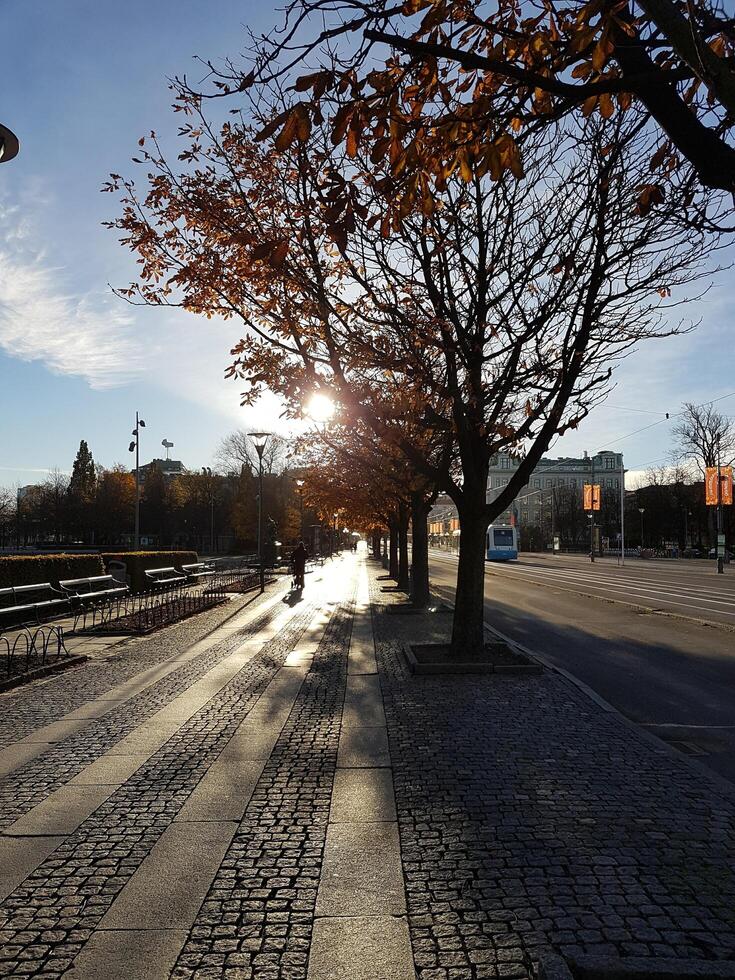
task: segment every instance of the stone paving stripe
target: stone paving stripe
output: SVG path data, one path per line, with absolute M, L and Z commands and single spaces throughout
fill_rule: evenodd
M 316 905 L 316 917 L 334 917 L 376 915 L 402 915 L 406 913 L 403 875 L 401 865 L 398 829 L 396 823 L 352 823 L 328 825 L 322 871 Z
M 13 823 L 3 832 L 3 836 L 34 836 L 69 835 L 107 799 L 113 794 L 121 783 L 102 785 L 66 785 L 61 787 Z
M 0 902 L 5 900 L 25 878 L 63 842 L 64 838 L 59 836 L 16 838 L 8 838 L 0 839 Z
M 107 751 L 102 758 L 118 755 L 126 756 L 143 754 L 150 756 L 160 749 L 180 728 L 181 724 L 174 721 L 156 722 L 149 719 Z
M 204 822 L 241 821 L 256 785 L 266 764 L 264 760 L 241 760 L 233 753 L 214 762 L 192 792 L 187 801 L 175 818 L 175 822 Z
M 90 702 L 65 716 L 65 720 L 97 720 L 107 713 L 120 705 L 127 698 L 106 698 Z
M 383 726 L 357 726 L 343 725 L 340 737 L 337 764 L 339 769 L 358 767 L 374 768 L 379 767 L 390 767 L 391 763 L 387 734 L 387 729 Z
M 307 976 L 308 980 L 416 980 L 406 919 L 387 916 L 362 916 L 351 918 L 331 918 L 317 919 L 314 926 Z
M 309 667 L 313 661 L 313 654 L 301 653 L 293 651 L 289 653 L 283 666 L 286 667 Z
M 67 737 L 76 733 L 86 726 L 89 719 L 70 719 L 64 718 L 43 727 L 15 744 L 20 745 L 26 745 L 40 743 L 44 744 L 55 743 Z
M 306 672 L 279 671 L 259 699 L 257 703 L 194 790 L 177 816 L 175 821 L 241 821 L 259 778 L 295 702 Z
M 67 782 L 66 786 L 81 785 L 96 785 L 123 784 L 145 762 L 150 758 L 150 754 L 146 752 L 131 754 L 119 754 L 111 755 L 107 754 L 100 757 Z
M 71 969 L 64 974 L 65 980 L 168 980 L 188 933 L 186 929 L 158 930 L 101 930 L 94 933 L 76 959 Z
M 348 662 L 348 676 L 371 675 L 377 675 L 378 671 L 371 629 L 369 634 L 361 628 L 355 636 L 354 629 Z
M 357 768 L 355 769 L 337 769 L 335 776 L 330 812 L 330 824 L 347 822 L 352 823 L 387 821 L 395 822 L 397 818 L 393 790 L 391 770 L 386 768 Z
M 51 743 L 32 743 L 19 742 L 2 748 L 0 759 L 0 778 L 31 761 L 51 747 Z
M 342 723 L 348 726 L 385 726 L 386 722 L 380 685 L 377 675 L 348 675 Z
M 164 832 L 117 897 L 101 921 L 99 929 L 176 929 L 191 927 L 237 828 L 236 822 L 200 822 L 196 823 L 172 823 Z

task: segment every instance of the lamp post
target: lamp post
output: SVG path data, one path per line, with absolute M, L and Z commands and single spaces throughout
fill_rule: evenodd
M 18 139 L 13 132 L 6 127 L 0 124 L 0 163 L 6 163 L 13 159 L 19 152 L 19 143 Z
M 302 478 L 295 481 L 300 503 L 300 537 L 303 541 L 304 535 L 303 510 L 303 499 L 305 482 Z
M 721 435 L 719 432 L 717 435 L 717 544 L 716 548 L 717 562 L 717 574 L 724 574 L 724 555 L 720 553 L 720 543 L 723 533 L 722 489 L 721 466 Z
M 333 522 L 333 548 L 336 552 L 337 548 L 337 533 L 338 512 L 335 512 L 333 515 L 334 524 Z
M 139 464 L 139 432 L 140 428 L 145 427 L 146 423 L 139 417 L 139 413 L 136 410 L 136 418 L 135 427 L 132 433 L 134 440 L 130 442 L 129 449 L 130 452 L 135 452 L 135 516 L 134 547 L 136 551 L 139 549 L 140 535 L 139 507 L 140 503 Z
M 265 576 L 263 546 L 263 535 L 262 524 L 263 510 L 262 506 L 263 488 L 263 453 L 266 445 L 271 433 L 267 432 L 251 432 L 249 434 L 258 455 L 259 467 L 258 521 L 258 555 L 260 579 L 260 591 L 264 593 L 265 583 Z
M 202 467 L 202 472 L 204 476 L 208 478 L 210 505 L 210 554 L 214 554 L 215 549 L 214 544 L 214 487 L 212 481 L 212 470 L 208 467 Z
M 644 518 L 645 508 L 639 507 L 640 520 L 641 542 L 641 550 L 644 546 Z

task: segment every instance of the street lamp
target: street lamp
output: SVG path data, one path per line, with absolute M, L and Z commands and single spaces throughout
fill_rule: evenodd
M 129 449 L 130 452 L 135 452 L 135 487 L 136 491 L 135 502 L 135 518 L 134 547 L 137 552 L 139 548 L 140 539 L 139 526 L 140 485 L 139 480 L 139 432 L 140 428 L 145 427 L 146 423 L 140 417 L 136 410 L 136 418 L 135 427 L 132 433 L 134 440 L 130 442 Z
M 6 127 L 0 124 L 0 163 L 6 163 L 13 159 L 19 152 L 19 143 L 18 139 L 13 132 Z
M 263 453 L 266 445 L 271 433 L 267 432 L 251 432 L 249 435 L 257 452 L 259 464 L 259 484 L 258 507 L 258 552 L 260 579 L 260 591 L 264 593 L 265 583 L 265 573 L 264 564 L 262 520 L 263 512 L 262 508 L 263 486 Z
M 645 512 L 645 508 L 639 507 L 640 520 L 641 542 L 641 550 L 644 546 L 644 520 L 643 516 Z
M 214 544 L 214 487 L 212 481 L 212 470 L 208 467 L 202 467 L 202 474 L 208 478 L 210 502 L 210 554 L 214 554 L 215 549 Z
M 303 541 L 304 534 L 303 517 L 303 498 L 305 481 L 302 479 L 296 479 L 295 481 L 300 503 L 300 537 Z
M 721 434 L 717 432 L 717 547 L 716 545 L 717 574 L 724 574 L 724 555 L 720 553 L 720 541 L 724 538 L 723 531 L 722 490 L 721 463 Z

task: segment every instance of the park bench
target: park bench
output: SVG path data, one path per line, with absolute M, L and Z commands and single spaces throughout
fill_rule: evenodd
M 189 582 L 197 582 L 214 576 L 215 572 L 212 566 L 206 563 L 193 563 L 180 566 L 185 574 Z
M 187 577 L 172 566 L 163 568 L 147 569 L 145 573 L 148 587 L 152 589 L 163 590 L 172 588 L 178 585 L 186 583 Z
M 60 587 L 62 591 L 75 605 L 91 603 L 98 600 L 119 598 L 128 594 L 129 590 L 128 586 L 120 582 L 111 575 L 103 575 L 91 577 L 60 581 Z
M 10 587 L 0 589 L 0 628 L 12 625 L 21 625 L 31 622 L 40 623 L 42 617 L 57 616 L 69 610 L 69 600 L 49 583 L 38 583 L 29 585 Z

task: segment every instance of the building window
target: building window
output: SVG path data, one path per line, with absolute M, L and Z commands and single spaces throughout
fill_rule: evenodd
M 606 456 L 604 459 L 604 469 L 615 469 L 616 459 L 612 456 Z
M 507 457 L 500 457 L 500 469 L 510 469 L 510 459 Z
M 546 486 L 547 488 L 551 488 L 552 486 L 552 480 L 549 478 L 547 478 L 546 481 Z
M 534 479 L 533 482 L 533 487 L 536 488 L 540 488 L 542 482 L 538 479 Z

